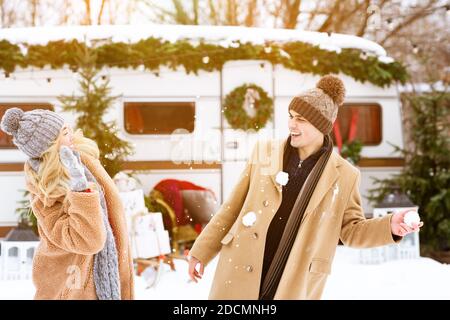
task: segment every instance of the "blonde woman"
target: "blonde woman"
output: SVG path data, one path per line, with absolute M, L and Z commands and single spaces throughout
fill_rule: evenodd
M 11 108 L 6 111 L 1 122 L 1 129 L 8 134 L 13 136 L 13 143 L 30 158 L 25 162 L 25 172 L 28 189 L 32 195 L 31 206 L 38 222 L 38 228 L 41 241 L 33 260 L 33 280 L 36 290 L 35 299 L 91 299 L 108 300 L 133 299 L 133 272 L 125 219 L 123 210 L 115 185 L 104 169 L 99 161 L 99 150 L 95 142 L 84 137 L 80 131 L 73 133 L 71 129 L 57 113 L 41 109 L 25 112 L 18 108 Z

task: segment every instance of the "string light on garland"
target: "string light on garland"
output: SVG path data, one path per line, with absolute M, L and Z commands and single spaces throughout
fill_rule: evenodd
M 208 64 L 210 60 L 209 56 L 204 56 L 202 59 L 202 61 L 204 64 Z
M 315 57 L 312 62 L 313 67 L 314 66 L 317 66 L 318 65 L 318 61 Z
M 392 18 L 388 18 L 387 20 L 386 18 L 387 27 L 389 30 L 393 30 L 394 29 L 394 25 L 393 20 Z
M 234 48 L 238 48 L 240 47 L 240 43 L 236 41 L 232 41 L 230 44 L 230 47 Z
M 280 51 L 280 55 L 285 58 L 290 59 L 291 57 L 285 50 L 281 49 L 278 51 Z
M 264 52 L 267 54 L 270 54 L 272 51 L 272 47 L 268 46 L 264 48 Z

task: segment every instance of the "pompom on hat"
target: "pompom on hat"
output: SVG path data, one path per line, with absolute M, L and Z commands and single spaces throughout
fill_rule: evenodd
M 15 107 L 7 110 L 1 119 L 0 128 L 6 133 L 13 136 L 13 143 L 30 158 L 30 163 L 34 169 L 36 163 L 45 151 L 49 148 L 59 135 L 60 131 L 64 125 L 64 121 L 62 117 L 56 113 L 49 110 L 37 109 L 27 112 Z
M 315 126 L 320 131 L 325 134 L 329 134 L 332 130 L 333 124 L 337 117 L 338 109 L 344 102 L 346 89 L 343 82 L 339 77 L 332 75 L 324 75 L 317 83 L 315 88 L 306 91 L 294 97 L 289 105 L 289 110 L 293 109 Z
M 5 114 L 2 119 L 1 125 L 1 129 L 5 132 L 10 135 L 16 135 L 19 128 L 19 122 L 22 117 L 24 113 L 21 109 L 17 108 L 11 108 L 6 111 Z

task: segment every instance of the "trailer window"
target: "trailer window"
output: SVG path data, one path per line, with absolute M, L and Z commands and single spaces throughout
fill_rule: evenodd
M 124 107 L 124 119 L 126 131 L 131 134 L 170 134 L 177 129 L 184 129 L 190 132 L 194 132 L 195 118 L 195 102 L 125 102 Z
M 34 109 L 39 109 L 54 110 L 53 105 L 46 103 L 0 103 L 0 120 L 4 114 L 9 108 L 16 107 L 21 109 L 26 112 L 26 111 L 30 111 Z M 17 147 L 13 144 L 12 140 L 12 136 L 11 136 L 0 130 L 0 149 L 17 149 Z
M 380 104 L 366 103 L 347 103 L 340 107 L 339 109 L 336 123 L 343 141 L 347 141 L 352 131 L 351 129 L 353 125 L 355 139 L 360 140 L 365 145 L 377 145 L 381 143 L 382 139 L 382 113 Z M 336 125 L 332 134 L 333 140 L 336 146 L 335 130 L 337 130 Z

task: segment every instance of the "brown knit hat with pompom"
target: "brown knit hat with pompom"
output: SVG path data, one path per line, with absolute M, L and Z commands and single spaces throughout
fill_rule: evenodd
M 343 104 L 345 96 L 345 87 L 343 81 L 336 76 L 330 75 L 326 75 L 321 78 L 316 85 L 316 88 L 308 90 L 294 97 L 289 105 L 289 110 L 292 109 L 298 113 L 306 119 L 324 134 L 328 134 L 331 132 L 333 124 L 336 119 L 339 107 Z

